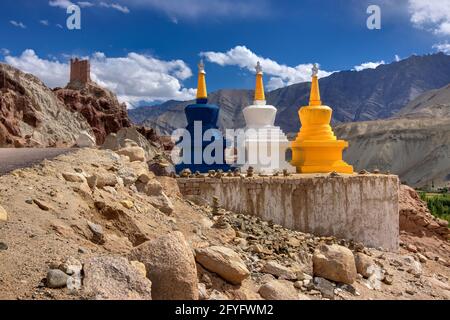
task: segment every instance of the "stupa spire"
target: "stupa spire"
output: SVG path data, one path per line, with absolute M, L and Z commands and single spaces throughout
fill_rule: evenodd
M 312 106 L 318 106 L 322 105 L 320 94 L 319 84 L 318 79 L 318 72 L 319 70 L 317 64 L 314 64 L 312 68 L 312 81 L 311 88 L 309 105 Z
M 197 99 L 197 103 L 206 103 L 207 101 L 207 92 L 205 74 L 206 76 L 203 59 L 202 61 L 201 59 L 198 65 L 198 78 L 197 93 L 196 97 Z
M 263 81 L 263 74 L 261 65 L 259 61 L 258 61 L 256 67 L 255 65 L 256 74 L 256 78 L 255 93 L 254 98 L 255 104 L 260 104 L 264 103 L 265 105 L 265 95 Z

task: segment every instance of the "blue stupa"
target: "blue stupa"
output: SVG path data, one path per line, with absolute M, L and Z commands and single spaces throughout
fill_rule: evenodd
M 177 144 L 177 146 L 181 146 L 182 152 L 181 156 L 182 161 L 174 167 L 178 174 L 185 169 L 189 169 L 193 173 L 197 172 L 206 173 L 210 170 L 221 170 L 225 172 L 231 169 L 230 165 L 226 164 L 225 159 L 225 155 L 226 141 L 218 128 L 217 124 L 220 110 L 218 106 L 212 104 L 208 104 L 204 65 L 202 60 L 199 64 L 197 95 L 196 103 L 189 105 L 185 108 L 185 112 L 188 124 L 186 128 L 189 137 L 183 136 Z M 183 139 L 190 139 L 190 144 L 186 144 L 187 141 L 183 141 Z M 191 147 L 186 151 L 186 145 Z

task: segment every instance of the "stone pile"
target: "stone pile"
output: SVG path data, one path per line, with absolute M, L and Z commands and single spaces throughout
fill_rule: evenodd
M 392 285 L 394 280 L 392 271 L 383 265 L 384 253 L 375 259 L 372 255 L 378 250 L 365 248 L 362 244 L 331 237 L 316 237 L 310 234 L 290 230 L 266 221 L 262 221 L 256 217 L 225 212 L 223 219 L 236 231 L 236 236 L 230 244 L 232 249 L 239 254 L 251 274 L 251 278 L 260 284 L 259 294 L 264 298 L 271 299 L 307 299 L 312 298 L 341 299 L 345 296 L 357 296 L 361 294 L 354 288 L 357 282 L 371 290 L 382 290 L 382 285 Z M 411 257 L 407 257 L 399 264 L 409 266 L 404 269 L 411 274 L 420 274 L 420 262 Z M 211 210 L 208 216 L 213 217 Z

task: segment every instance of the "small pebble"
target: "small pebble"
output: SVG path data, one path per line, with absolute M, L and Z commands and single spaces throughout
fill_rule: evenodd
M 8 250 L 8 245 L 6 243 L 2 242 L 0 242 L 0 251 L 4 251 Z

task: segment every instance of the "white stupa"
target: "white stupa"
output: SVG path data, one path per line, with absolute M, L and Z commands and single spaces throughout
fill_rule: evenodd
M 245 163 L 241 170 L 245 170 L 252 166 L 255 172 L 270 175 L 276 172 L 280 172 L 286 169 L 290 172 L 296 172 L 295 168 L 287 162 L 285 157 L 287 149 L 290 148 L 290 143 L 280 127 L 274 125 L 277 109 L 271 105 L 266 105 L 263 82 L 263 75 L 262 68 L 259 61 L 256 66 L 256 80 L 254 104 L 242 109 L 246 123 L 245 134 Z

